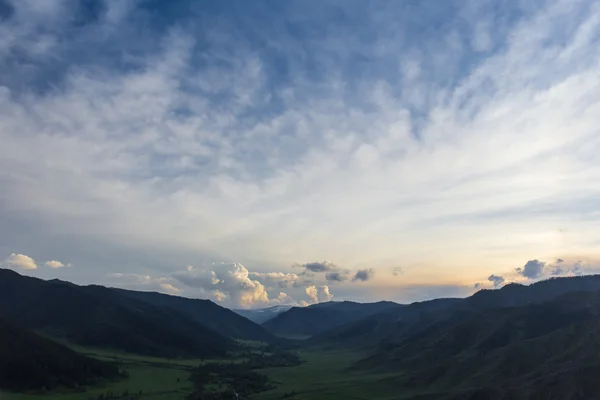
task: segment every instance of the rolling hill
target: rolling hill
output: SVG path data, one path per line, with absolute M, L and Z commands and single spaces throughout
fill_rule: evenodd
M 76 388 L 102 380 L 116 378 L 120 376 L 117 366 L 109 363 L 89 358 L 79 354 L 66 347 L 47 339 L 23 330 L 9 324 L 4 320 L 0 320 L 0 389 L 11 391 L 40 390 L 51 390 L 55 388 Z
M 400 307 L 403 307 L 397 303 L 389 302 L 365 303 L 359 303 L 347 301 L 341 302 L 329 302 L 321 303 L 305 307 L 294 307 L 270 320 L 262 325 L 270 332 L 281 337 L 306 337 L 318 334 L 343 325 L 356 321 L 373 314 Z
M 80 286 L 56 280 L 48 281 L 22 276 L 10 270 L 0 269 L 0 317 L 14 324 L 29 330 L 41 331 L 50 336 L 70 341 L 81 345 L 112 348 L 134 353 L 170 357 L 207 357 L 224 355 L 230 342 L 228 338 L 197 322 L 188 316 L 167 308 L 155 306 L 120 294 L 116 291 L 100 286 Z

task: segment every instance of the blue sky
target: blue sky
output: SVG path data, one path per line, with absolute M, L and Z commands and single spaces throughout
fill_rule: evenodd
M 508 282 L 528 282 L 553 276 L 597 272 L 600 265 L 600 161 L 600 6 L 595 1 L 317 1 L 0 0 L 0 258 L 4 266 L 31 275 L 209 298 L 231 307 L 258 307 L 282 303 L 306 304 L 333 299 L 412 301 L 441 296 L 465 296 L 482 287 L 498 287 Z

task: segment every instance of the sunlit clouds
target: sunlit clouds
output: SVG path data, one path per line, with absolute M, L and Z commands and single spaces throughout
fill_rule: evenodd
M 410 8 L 406 2 L 286 2 L 275 8 L 262 1 L 227 6 L 228 0 L 205 8 L 202 2 L 182 1 L 164 13 L 165 2 L 102 2 L 93 10 L 70 0 L 36 2 L 9 0 L 6 15 L 0 15 L 0 253 L 4 266 L 44 277 L 62 276 L 83 283 L 101 282 L 110 285 L 211 299 L 231 307 L 255 307 L 279 304 L 309 304 L 333 299 L 420 300 L 436 293 L 467 295 L 478 289 L 572 274 L 593 273 L 600 265 L 600 185 L 600 74 L 600 6 L 592 1 L 491 2 L 423 1 Z

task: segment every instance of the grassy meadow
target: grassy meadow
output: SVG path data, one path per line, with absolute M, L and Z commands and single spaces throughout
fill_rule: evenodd
M 278 400 L 282 399 L 299 400 L 333 400 L 342 399 L 387 400 L 404 398 L 401 391 L 389 384 L 397 374 L 368 373 L 354 370 L 350 367 L 365 355 L 358 352 L 335 349 L 302 349 L 298 351 L 303 363 L 297 366 L 261 369 L 256 371 L 265 374 L 276 388 L 250 397 L 251 400 Z M 229 359 L 200 360 L 196 359 L 187 360 L 147 357 L 106 350 L 71 346 L 79 352 L 101 360 L 116 362 L 130 374 L 130 378 L 86 388 L 85 392 L 78 393 L 57 391 L 45 394 L 36 393 L 26 394 L 0 393 L 0 400 L 32 400 L 36 399 L 57 400 L 89 400 L 107 392 L 120 393 L 127 391 L 134 393 L 142 392 L 140 399 L 166 400 L 184 399 L 192 390 L 192 383 L 188 380 L 192 368 L 202 363 L 241 361 L 234 353 Z M 262 346 L 256 345 L 257 351 Z
M 336 400 L 340 399 L 373 400 L 388 400 L 401 398 L 401 393 L 390 385 L 382 383 L 391 375 L 383 374 L 367 374 L 363 371 L 354 371 L 349 367 L 365 355 L 360 353 L 346 350 L 312 350 L 300 350 L 300 355 L 303 361 L 301 365 L 292 367 L 264 369 L 257 371 L 267 375 L 276 388 L 253 396 L 251 400 L 278 400 L 282 399 L 299 400 Z
M 55 391 L 47 394 L 34 393 L 28 394 L 0 393 L 0 400 L 33 400 L 37 399 L 56 400 L 89 400 L 107 392 L 122 393 L 126 390 L 133 394 L 142 391 L 141 399 L 166 400 L 183 398 L 192 390 L 192 385 L 189 381 L 190 369 L 199 364 L 202 360 L 173 360 L 142 356 L 104 350 L 76 347 L 78 351 L 89 356 L 103 360 L 121 363 L 121 368 L 129 373 L 129 378 L 121 380 L 86 388 L 85 392 L 76 393 Z

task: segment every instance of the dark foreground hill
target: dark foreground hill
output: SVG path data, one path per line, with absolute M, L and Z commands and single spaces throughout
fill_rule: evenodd
M 267 330 L 276 335 L 286 337 L 312 336 L 349 323 L 356 321 L 373 314 L 403 306 L 392 302 L 360 303 L 345 301 L 343 302 L 333 302 L 321 303 L 306 307 L 301 308 L 295 307 L 287 311 L 264 323 L 263 325 Z
M 67 388 L 74 388 L 93 383 L 99 380 L 119 377 L 119 370 L 115 365 L 86 357 L 50 340 L 10 325 L 6 321 L 0 320 L 0 389 L 11 391 L 38 390 L 50 390 L 58 387 Z
M 372 356 L 359 363 L 358 367 L 370 370 L 397 371 L 400 375 L 389 382 L 417 393 L 421 391 L 430 395 L 414 398 L 457 399 L 600 399 L 600 387 L 596 383 L 595 377 L 600 370 L 600 292 L 574 292 L 545 303 L 531 304 L 519 307 L 497 308 L 480 311 L 460 311 L 449 318 L 427 326 L 386 345 Z
M 115 291 L 101 286 L 80 286 L 60 281 L 48 281 L 22 276 L 10 270 L 0 269 L 0 317 L 14 324 L 30 330 L 42 331 L 47 335 L 88 346 L 112 348 L 134 353 L 168 357 L 208 357 L 225 355 L 230 340 L 187 316 L 174 310 L 156 306 L 122 295 Z
M 173 309 L 190 317 L 197 322 L 202 324 L 225 336 L 238 339 L 254 340 L 272 343 L 277 340 L 271 334 L 259 325 L 228 309 L 220 306 L 208 300 L 192 299 L 174 296 L 153 292 L 145 292 L 117 289 L 112 289 L 115 291 L 130 298 L 148 303 L 154 306 Z

